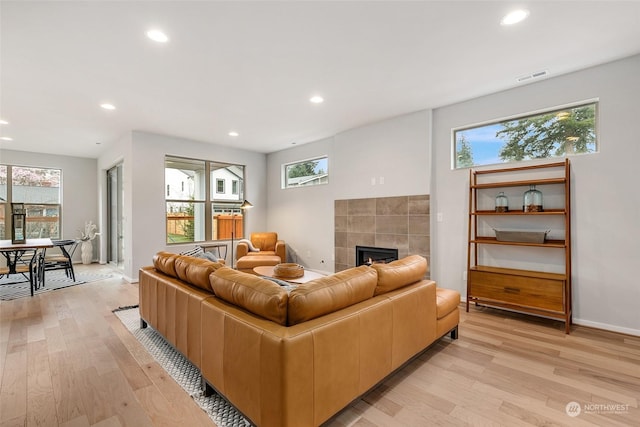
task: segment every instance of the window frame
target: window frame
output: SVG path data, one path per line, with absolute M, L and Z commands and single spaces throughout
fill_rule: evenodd
M 329 167 L 329 155 L 321 155 L 318 156 L 296 161 L 284 163 L 281 166 L 281 189 L 301 188 L 317 186 L 318 185 L 325 185 L 329 183 L 329 174 L 330 176 Z M 291 184 L 288 180 L 293 179 L 288 177 L 289 168 L 297 165 L 301 165 L 307 163 L 314 162 L 316 161 L 323 162 L 324 160 L 326 169 L 323 173 L 317 173 L 314 175 L 308 175 L 309 178 L 308 183 Z M 311 182 L 316 180 L 319 182 L 313 183 Z
M 222 178 L 216 178 L 216 194 L 225 194 L 226 190 L 226 180 Z
M 204 186 L 202 190 L 203 198 L 186 198 L 178 199 L 165 197 L 165 243 L 170 246 L 211 241 L 223 241 L 228 239 L 214 239 L 214 215 L 218 212 L 223 212 L 242 217 L 242 230 L 244 230 L 244 216 L 239 208 L 243 201 L 246 170 L 246 165 L 185 157 L 166 154 L 164 158 L 165 182 L 165 188 L 170 186 L 167 180 L 168 161 L 192 163 L 202 162 L 204 166 L 202 179 Z M 193 221 L 199 220 L 201 224 L 195 224 L 193 240 L 170 241 L 170 236 L 168 219 L 170 204 L 192 203 L 194 211 L 199 210 L 203 218 L 198 219 L 194 218 Z M 212 193 L 212 189 L 218 190 L 218 182 L 221 181 L 226 190 L 226 183 L 224 178 L 213 177 L 214 171 L 227 168 L 240 169 L 242 175 L 238 181 L 239 191 L 236 198 L 231 200 L 223 197 L 219 198 L 215 195 L 224 195 L 227 193 Z M 236 239 L 244 236 L 235 236 Z
M 451 129 L 451 170 L 460 170 L 487 166 L 516 164 L 524 162 L 528 162 L 552 159 L 560 159 L 569 156 L 588 154 L 594 154 L 600 152 L 599 123 L 599 99 L 594 98 L 547 108 L 490 120 L 463 126 L 457 127 Z M 525 119 L 529 119 L 555 113 L 559 113 L 565 110 L 575 109 L 590 106 L 594 107 L 593 141 L 594 147 L 593 151 L 568 153 L 565 151 L 560 157 L 552 154 L 546 157 L 532 158 L 527 157 L 520 160 L 510 160 L 481 163 L 474 163 L 471 165 L 458 166 L 458 134 L 461 132 L 493 126 Z M 495 137 L 496 142 L 501 140 L 497 137 Z
M 2 163 L 0 166 L 6 168 L 6 181 L 4 185 L 6 186 L 6 200 L 0 200 L 0 209 L 2 212 L 2 232 L 0 236 L 4 240 L 11 238 L 12 216 L 11 207 L 13 203 L 22 203 L 26 212 L 34 209 L 41 208 L 46 211 L 47 207 L 57 210 L 57 220 L 54 229 L 58 232 L 44 236 L 40 235 L 36 237 L 26 236 L 26 238 L 34 238 L 45 237 L 55 239 L 60 239 L 63 234 L 62 223 L 63 225 L 63 209 L 62 202 L 63 180 L 63 171 L 61 168 L 7 164 Z M 16 200 L 14 196 L 14 182 L 13 169 L 18 168 L 58 171 L 59 179 L 59 184 L 57 188 L 57 197 L 58 203 L 41 202 Z M 30 222 L 32 225 L 35 221 L 29 221 L 33 216 L 27 214 L 25 228 L 28 229 Z

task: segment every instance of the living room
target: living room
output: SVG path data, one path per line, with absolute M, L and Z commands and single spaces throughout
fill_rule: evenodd
M 573 322 L 578 325 L 640 337 L 640 314 L 636 306 L 640 290 L 633 280 L 639 249 L 632 237 L 640 235 L 639 210 L 633 173 L 639 151 L 633 121 L 639 115 L 637 77 L 640 71 L 640 54 L 633 55 L 583 67 L 579 70 L 548 77 L 504 90 L 480 91 L 449 104 L 417 108 L 395 116 L 349 128 L 323 138 L 267 153 L 216 143 L 132 129 L 108 145 L 95 157 L 68 156 L 47 152 L 22 151 L 19 144 L 0 146 L 0 163 L 61 168 L 64 174 L 63 219 L 64 237 L 72 238 L 85 221 L 94 220 L 104 231 L 106 210 L 106 171 L 117 163 L 123 163 L 125 244 L 123 276 L 135 284 L 140 267 L 149 265 L 154 254 L 162 250 L 178 252 L 194 246 L 166 244 L 163 180 L 165 155 L 172 155 L 246 165 L 246 197 L 255 207 L 246 214 L 246 231 L 276 230 L 287 243 L 294 261 L 319 272 L 333 272 L 335 257 L 334 204 L 337 200 L 428 195 L 431 201 L 429 274 L 440 286 L 466 293 L 468 201 L 469 169 L 452 169 L 452 129 L 584 101 L 598 100 L 598 153 L 570 156 L 572 169 L 573 251 Z M 282 165 L 319 156 L 329 157 L 329 183 L 298 189 L 281 189 Z M 95 261 L 106 262 L 106 242 L 99 238 Z
M 433 279 L 464 294 L 466 253 L 467 170 L 450 170 L 451 128 L 520 112 L 534 111 L 578 100 L 599 98 L 599 134 L 601 141 L 615 141 L 616 150 L 607 149 L 606 142 L 598 154 L 573 156 L 575 229 L 574 286 L 574 323 L 640 336 L 638 314 L 633 302 L 639 290 L 633 284 L 633 261 L 637 254 L 637 246 L 625 236 L 633 236 L 638 229 L 635 200 L 623 196 L 634 192 L 628 170 L 633 170 L 634 155 L 618 155 L 637 151 L 633 129 L 626 126 L 635 111 L 634 94 L 628 86 L 640 64 L 640 57 L 636 56 L 453 105 L 404 115 L 341 133 L 330 138 L 269 154 L 251 152 L 178 138 L 133 131 L 96 160 L 2 149 L 2 162 L 63 168 L 66 177 L 63 203 L 71 208 L 64 215 L 64 226 L 78 229 L 85 220 L 99 218 L 105 205 L 98 197 L 105 192 L 104 171 L 122 159 L 125 165 L 127 220 L 124 276 L 135 282 L 139 267 L 148 265 L 153 254 L 159 250 L 182 251 L 190 246 L 168 246 L 161 231 L 165 223 L 164 211 L 153 208 L 163 204 L 163 193 L 156 188 L 162 181 L 165 153 L 197 158 L 211 157 L 224 162 L 243 162 L 247 167 L 246 197 L 255 207 L 246 216 L 246 230 L 277 230 L 297 255 L 296 262 L 314 270 L 331 271 L 334 257 L 333 205 L 335 200 L 345 199 L 430 194 L 432 212 L 442 213 L 442 222 L 432 220 L 430 273 Z M 328 154 L 330 161 L 330 180 L 328 184 L 301 189 L 281 190 L 281 164 Z M 372 185 L 371 178 L 385 177 L 384 184 Z

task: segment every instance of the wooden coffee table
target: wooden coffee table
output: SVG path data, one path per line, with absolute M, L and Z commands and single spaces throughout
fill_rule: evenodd
M 257 274 L 263 276 L 271 277 L 288 282 L 298 284 L 302 284 L 318 278 L 325 277 L 325 275 L 323 274 L 308 270 L 305 269 L 303 276 L 296 278 L 281 278 L 274 275 L 274 266 L 259 266 L 252 269 Z

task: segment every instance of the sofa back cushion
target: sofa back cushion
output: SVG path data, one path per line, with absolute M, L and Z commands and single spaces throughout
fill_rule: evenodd
M 206 259 L 189 256 L 184 256 L 182 255 L 175 258 L 175 270 L 178 278 L 197 287 L 208 291 L 212 291 L 212 289 L 209 278 L 210 274 L 223 266 L 223 264 L 210 261 Z
M 174 253 L 159 251 L 153 258 L 153 264 L 155 269 L 163 273 L 172 277 L 178 277 L 175 269 L 175 260 L 179 255 Z
M 255 247 L 261 251 L 275 251 L 275 246 L 278 240 L 278 235 L 274 232 L 256 232 L 251 234 L 251 241 Z
M 252 313 L 275 322 L 281 325 L 286 326 L 288 294 L 285 289 L 273 282 L 261 278 L 255 275 L 235 270 L 228 267 L 223 267 L 216 270 L 210 277 L 210 282 L 216 297 L 242 308 Z
M 366 266 L 353 268 L 328 276 L 310 281 L 294 289 L 289 295 L 288 314 L 288 325 L 293 325 L 316 318 L 352 305 L 372 297 L 377 283 L 377 276 L 376 271 Z
M 427 262 L 424 257 L 417 255 L 411 255 L 404 258 L 385 264 L 372 264 L 372 268 L 377 271 L 378 282 L 373 295 L 379 295 L 410 284 L 414 283 L 423 279 L 427 270 Z

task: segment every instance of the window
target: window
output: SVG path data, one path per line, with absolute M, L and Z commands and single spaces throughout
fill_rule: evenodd
M 326 184 L 328 183 L 328 157 L 325 156 L 283 165 L 282 170 L 282 188 L 287 188 Z
M 0 239 L 10 238 L 11 216 L 11 203 L 23 203 L 26 213 L 26 238 L 60 238 L 61 232 L 61 186 L 62 170 L 56 169 L 4 165 L 0 165 Z
M 232 194 L 237 195 L 239 192 L 239 181 L 237 180 L 233 180 L 232 183 Z
M 243 201 L 244 166 L 209 161 L 165 156 L 165 185 L 168 191 L 166 198 L 166 243 L 181 243 L 228 239 L 234 233 L 234 238 L 243 238 L 243 216 L 239 207 Z M 227 179 L 234 180 L 237 191 L 230 194 L 226 194 L 225 183 Z M 173 191 L 179 187 L 181 191 Z
M 596 135 L 597 102 L 591 102 L 554 109 L 540 113 L 487 123 L 481 125 L 454 130 L 453 135 L 453 167 L 457 169 L 476 166 L 566 156 L 581 153 L 592 153 L 598 150 Z

